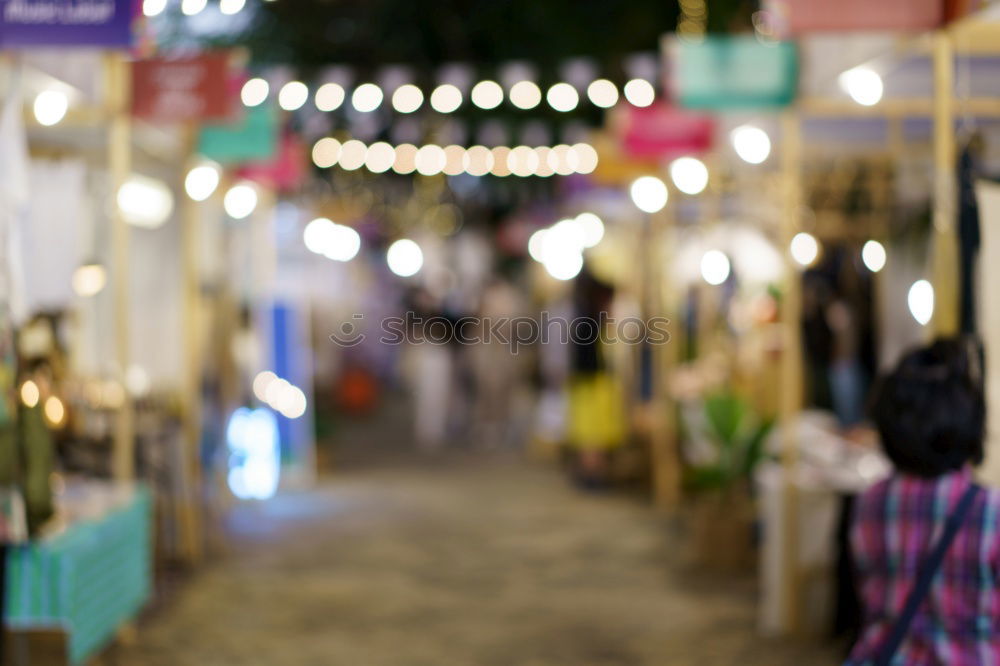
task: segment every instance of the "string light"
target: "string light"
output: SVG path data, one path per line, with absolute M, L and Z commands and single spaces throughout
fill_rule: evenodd
M 454 145 L 450 145 L 444 148 L 445 162 L 444 166 L 442 170 L 444 174 L 451 176 L 455 176 L 464 172 L 465 168 L 465 150 L 462 146 Z
M 365 167 L 370 171 L 374 173 L 383 173 L 389 170 L 392 166 L 395 160 L 395 152 L 390 144 L 383 142 L 378 142 L 368 147 L 365 160 Z
M 267 81 L 261 78 L 252 78 L 245 83 L 241 90 L 241 99 L 244 105 L 248 107 L 256 107 L 263 103 L 267 98 L 269 94 L 269 85 Z
M 910 311 L 915 320 L 922 326 L 926 325 L 930 322 L 933 315 L 935 304 L 935 295 L 933 286 L 926 280 L 921 279 L 915 282 L 908 291 L 907 302 Z
M 571 146 L 563 144 L 555 146 L 518 146 L 513 149 L 506 146 L 498 146 L 492 149 L 479 145 L 467 149 L 458 145 L 443 147 L 431 144 L 420 147 L 405 143 L 395 147 L 385 142 L 378 142 L 369 146 L 354 138 L 343 143 L 330 136 L 317 140 L 312 149 L 312 161 L 319 168 L 329 168 L 337 165 L 346 170 L 356 170 L 364 167 L 374 173 L 383 173 L 391 169 L 400 174 L 409 174 L 415 171 L 423 175 L 457 175 L 464 172 L 478 177 L 491 173 L 498 176 L 516 175 L 521 177 L 584 174 L 592 173 L 598 164 L 597 152 L 590 144 L 580 143 Z
M 462 102 L 462 93 L 457 87 L 451 84 L 443 84 L 434 89 L 430 97 L 430 104 L 433 109 L 440 113 L 450 113 L 458 109 Z
M 185 190 L 187 194 L 192 200 L 200 202 L 208 199 L 216 190 L 220 182 L 221 175 L 219 169 L 213 165 L 205 164 L 192 168 L 185 177 Z
M 544 98 L 552 109 L 567 113 L 577 108 L 580 102 L 581 94 L 574 85 L 564 82 L 555 83 L 544 92 L 531 80 L 522 80 L 512 85 L 507 97 L 515 108 L 526 110 L 535 109 Z M 452 113 L 462 105 L 464 98 L 462 91 L 452 83 L 437 85 L 429 94 L 414 84 L 404 84 L 395 89 L 391 97 L 392 108 L 401 113 L 414 113 L 428 100 L 431 108 L 440 113 Z M 494 80 L 483 80 L 473 85 L 468 98 L 478 109 L 491 110 L 500 106 L 504 99 L 504 88 Z M 618 86 L 609 79 L 601 78 L 590 82 L 586 88 L 586 96 L 595 107 L 610 108 L 619 102 L 620 94 Z M 385 93 L 375 83 L 362 83 L 351 94 L 352 105 L 359 111 L 366 112 L 375 111 L 385 100 Z M 639 107 L 649 106 L 655 99 L 655 89 L 650 81 L 638 78 L 629 81 L 622 87 L 622 92 L 629 103 Z M 342 85 L 335 83 L 325 83 L 316 91 L 315 104 L 320 111 L 331 111 L 340 107 L 348 95 Z M 253 94 L 243 100 L 249 106 L 254 106 L 266 99 L 267 91 Z M 150 3 L 165 0 L 145 0 Z
M 765 161 L 771 152 L 771 142 L 769 136 L 763 129 L 750 125 L 742 125 L 732 130 L 730 137 L 735 151 L 741 159 L 751 164 L 759 164 Z
M 541 101 L 541 91 L 535 82 L 525 80 L 514 84 L 511 88 L 509 98 L 512 104 L 518 108 L 525 110 L 529 110 L 535 108 Z
M 579 102 L 579 95 L 574 87 L 567 83 L 557 83 L 550 87 L 546 94 L 546 99 L 549 105 L 555 110 L 561 112 L 569 112 L 576 108 Z
M 706 188 L 709 178 L 709 172 L 704 163 L 693 157 L 682 157 L 673 161 L 670 166 L 670 173 L 672 181 L 680 191 L 690 195 L 695 195 L 701 192 Z
M 504 96 L 503 88 L 497 82 L 490 80 L 484 80 L 476 84 L 471 91 L 471 100 L 474 105 L 482 109 L 489 110 L 497 107 L 502 103 Z
M 489 173 L 493 165 L 493 156 L 490 150 L 484 146 L 476 145 L 465 151 L 464 162 L 465 171 L 471 175 L 476 176 L 482 176 Z
M 258 203 L 258 195 L 254 186 L 248 183 L 240 183 L 229 189 L 224 198 L 224 208 L 227 214 L 234 219 L 239 220 L 244 219 L 251 215 L 256 208 Z
M 595 214 L 588 212 L 578 214 L 574 221 L 580 229 L 583 237 L 583 248 L 589 248 L 595 247 L 603 239 L 605 232 L 604 222 Z
M 372 83 L 364 83 L 354 90 L 352 97 L 352 104 L 357 111 L 362 112 L 371 112 L 378 108 L 381 104 L 384 98 L 382 90 L 376 85 Z
M 31 408 L 36 407 L 40 399 L 40 392 L 39 388 L 35 382 L 31 380 L 27 380 L 21 385 L 20 392 L 21 401 L 26 407 Z
M 56 90 L 47 90 L 38 94 L 34 101 L 33 108 L 34 115 L 38 123 L 44 126 L 53 126 L 59 123 L 65 116 L 68 110 L 69 105 L 69 101 L 67 96 L 64 92 Z
M 341 143 L 336 139 L 329 137 L 325 137 L 316 142 L 312 151 L 312 158 L 315 165 L 321 168 L 327 168 L 331 167 L 337 163 L 340 157 L 341 151 Z
M 612 107 L 618 102 L 619 96 L 618 90 L 614 83 L 606 79 L 599 79 L 592 82 L 587 89 L 587 95 L 591 102 L 596 106 L 603 108 L 608 108 Z
M 153 17 L 163 13 L 167 5 L 167 0 L 144 0 L 143 5 L 143 14 L 148 17 Z
M 339 84 L 330 82 L 320 86 L 315 95 L 315 104 L 318 110 L 328 112 L 335 110 L 341 106 L 345 100 L 346 94 L 344 88 Z
M 790 246 L 790 252 L 794 260 L 802 266 L 806 267 L 814 263 L 819 255 L 820 248 L 818 240 L 810 234 L 805 232 L 800 232 L 793 237 Z
M 367 146 L 361 141 L 352 139 L 347 141 L 342 144 L 339 160 L 339 166 L 344 169 L 350 171 L 359 169 L 364 165 L 367 157 Z
M 416 169 L 416 156 L 418 152 L 418 148 L 411 144 L 403 144 L 396 147 L 395 152 L 396 157 L 392 168 L 394 172 L 404 175 L 413 173 Z
M 666 185 L 660 179 L 653 176 L 643 176 L 634 181 L 630 187 L 630 195 L 636 207 L 645 212 L 651 214 L 660 211 L 667 203 L 669 195 Z
M 56 396 L 50 396 L 45 400 L 44 407 L 44 414 L 48 422 L 55 427 L 60 427 L 63 425 L 66 413 L 65 407 L 62 401 Z
M 393 107 L 397 112 L 404 113 L 411 113 L 417 111 L 423 103 L 424 99 L 422 91 L 416 86 L 412 84 L 405 84 L 396 89 L 392 97 L 392 103 Z
M 207 0 L 182 0 L 181 9 L 183 14 L 190 16 L 192 16 L 197 14 L 204 10 L 207 5 Z
M 874 273 L 880 272 L 886 264 L 887 258 L 886 250 L 882 243 L 876 240 L 868 240 L 864 245 L 862 249 L 862 260 L 867 269 Z
M 701 260 L 700 266 L 703 279 L 710 285 L 719 285 L 726 281 L 729 276 L 731 269 L 730 261 L 724 253 L 718 250 L 712 250 L 706 251 Z
M 74 272 L 72 278 L 72 286 L 75 293 L 79 296 L 85 298 L 92 297 L 101 292 L 106 285 L 107 277 L 107 272 L 103 265 L 96 263 L 88 263 L 78 267 Z
M 424 264 L 423 252 L 417 243 L 409 239 L 401 239 L 396 241 L 388 248 L 386 257 L 388 266 L 393 273 L 400 277 L 409 277 L 418 273 Z
M 416 170 L 419 174 L 427 176 L 438 174 L 444 169 L 446 162 L 446 157 L 443 149 L 439 146 L 433 144 L 429 144 L 421 147 L 417 152 L 415 159 Z
M 279 106 L 286 111 L 294 111 L 302 107 L 308 99 L 309 93 L 308 87 L 303 83 L 299 81 L 291 81 L 283 86 L 279 92 L 278 99 Z
M 624 94 L 627 101 L 634 106 L 639 107 L 646 107 L 651 105 L 655 99 L 655 91 L 651 83 L 644 79 L 632 79 L 625 84 L 624 89 Z
M 240 12 L 245 6 L 247 0 L 220 0 L 220 12 L 225 15 L 234 15 Z
M 884 90 L 882 78 L 877 72 L 867 67 L 861 66 L 846 71 L 840 74 L 838 81 L 841 88 L 857 103 L 864 106 L 873 106 L 881 100 Z

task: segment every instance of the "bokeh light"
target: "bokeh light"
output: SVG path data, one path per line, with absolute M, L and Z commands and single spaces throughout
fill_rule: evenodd
M 652 176 L 644 176 L 635 180 L 630 187 L 630 195 L 636 207 L 645 212 L 651 214 L 660 211 L 667 203 L 669 195 L 666 185 L 659 178 Z
M 386 257 L 389 268 L 396 275 L 402 277 L 409 277 L 418 273 L 423 265 L 423 252 L 417 243 L 409 239 L 401 239 L 396 241 L 388 248 Z

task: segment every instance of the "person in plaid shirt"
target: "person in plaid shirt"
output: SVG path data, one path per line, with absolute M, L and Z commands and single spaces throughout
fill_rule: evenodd
M 912 601 L 915 610 L 909 623 L 899 621 L 921 571 L 944 530 L 944 526 L 973 482 L 971 467 L 982 461 L 985 413 L 979 345 L 968 340 L 940 340 L 927 347 L 910 352 L 876 389 L 873 411 L 884 449 L 896 468 L 895 474 L 867 490 L 856 502 L 850 537 L 863 613 L 861 634 L 849 657 L 848 664 L 882 664 L 971 666 L 1000 664 L 1000 539 L 997 532 L 1000 513 L 1000 491 L 976 488 L 969 491 L 968 509 L 951 520 L 958 526 L 935 573 L 923 576 L 931 583 L 925 597 Z M 885 648 L 894 632 L 901 637 L 895 650 Z

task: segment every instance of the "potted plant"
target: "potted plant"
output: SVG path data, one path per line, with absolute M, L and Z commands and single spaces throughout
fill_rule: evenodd
M 691 534 L 695 556 L 699 563 L 714 569 L 732 570 L 745 568 L 753 562 L 753 530 L 755 515 L 751 493 L 751 480 L 754 469 L 764 456 L 764 443 L 774 420 L 760 417 L 747 400 L 728 389 L 708 395 L 703 402 L 702 418 L 695 424 L 689 424 L 689 430 L 700 430 L 689 434 L 700 435 L 707 448 L 707 455 L 688 469 L 687 485 L 693 496 Z

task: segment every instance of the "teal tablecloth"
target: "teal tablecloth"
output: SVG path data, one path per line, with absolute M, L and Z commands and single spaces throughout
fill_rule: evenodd
M 152 505 L 149 490 L 139 487 L 128 501 L 99 519 L 75 523 L 60 534 L 8 550 L 6 625 L 12 629 L 62 629 L 68 636 L 68 659 L 71 664 L 82 663 L 111 640 L 119 626 L 134 616 L 150 597 L 152 589 L 151 519 Z

